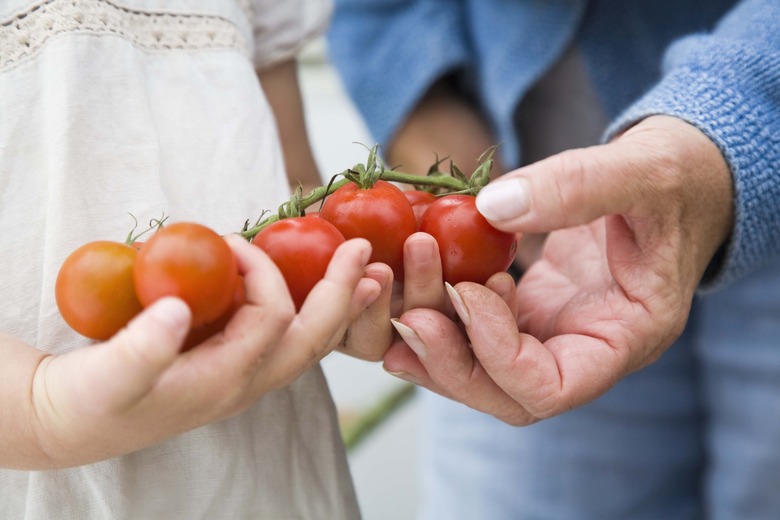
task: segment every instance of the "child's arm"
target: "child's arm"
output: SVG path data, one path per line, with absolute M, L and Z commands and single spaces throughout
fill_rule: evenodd
M 288 60 L 257 72 L 261 85 L 275 117 L 283 150 L 288 179 L 293 190 L 301 183 L 305 194 L 322 184 L 317 165 L 311 149 L 305 123 L 304 108 L 299 86 L 295 60 Z
M 358 287 L 371 248 L 365 240 L 346 241 L 336 252 L 323 282 L 314 288 L 308 297 L 317 301 L 297 315 L 282 276 L 271 260 L 259 249 L 236 237 L 228 238 L 244 277 L 247 301 L 221 333 L 182 355 L 179 350 L 190 325 L 190 312 L 182 301 L 168 297 L 149 307 L 111 340 L 53 357 L 7 335 L 0 335 L 0 467 L 34 470 L 61 468 L 90 463 L 138 450 L 197 427 L 242 413 L 269 390 L 287 385 L 334 348 L 349 324 L 349 318 L 376 298 L 376 293 Z

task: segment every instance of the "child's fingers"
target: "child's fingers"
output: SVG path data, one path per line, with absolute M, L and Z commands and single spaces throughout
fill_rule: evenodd
M 345 335 L 335 338 L 340 345 L 339 350 L 346 354 L 370 361 L 379 361 L 392 341 L 393 334 L 390 324 L 390 305 L 393 288 L 393 273 L 388 265 L 380 263 L 375 263 L 367 266 L 364 272 L 364 277 L 372 279 L 381 289 L 376 299 L 367 306 L 361 305 L 353 310 L 358 312 L 350 316 L 351 325 Z
M 403 312 L 415 308 L 429 308 L 445 313 L 449 311 L 449 302 L 444 288 L 441 262 L 437 242 L 433 237 L 425 233 L 418 232 L 410 236 L 404 244 L 404 265 Z
M 370 244 L 365 239 L 352 239 L 339 246 L 330 263 L 324 278 L 312 289 L 300 311 L 291 324 L 278 347 L 272 352 L 257 374 L 257 384 L 262 387 L 268 385 L 272 388 L 288 383 L 332 350 L 336 344 L 331 339 L 346 332 L 349 322 L 349 314 L 354 292 L 363 276 L 363 271 L 371 252 Z
M 271 259 L 259 248 L 252 246 L 240 237 L 233 236 L 226 238 L 235 255 L 244 281 L 246 303 L 241 306 L 225 328 L 221 341 L 208 351 L 228 351 L 229 355 L 222 355 L 212 352 L 207 353 L 218 359 L 218 363 L 225 363 L 222 370 L 233 375 L 245 376 L 247 382 L 251 381 L 258 366 L 259 361 L 269 355 L 282 339 L 295 316 L 295 307 L 282 274 Z M 197 347 L 192 355 L 198 356 Z

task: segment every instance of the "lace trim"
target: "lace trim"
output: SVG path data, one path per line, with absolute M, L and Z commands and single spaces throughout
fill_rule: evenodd
M 8 19 L 0 21 L 0 70 L 36 54 L 49 39 L 62 33 L 71 32 L 118 35 L 129 40 L 139 47 L 149 50 L 235 48 L 249 56 L 250 51 L 246 40 L 235 25 L 227 19 L 216 16 L 149 12 L 128 9 L 114 4 L 108 0 L 46 0 Z

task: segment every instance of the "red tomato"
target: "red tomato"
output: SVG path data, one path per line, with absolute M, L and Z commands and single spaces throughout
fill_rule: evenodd
M 273 223 L 260 231 L 253 240 L 253 244 L 260 248 L 268 254 L 282 272 L 296 307 L 299 311 L 311 290 L 324 276 L 328 265 L 336 249 L 345 239 L 336 227 L 328 221 L 316 216 L 306 216 L 283 219 Z
M 59 271 L 55 287 L 55 296 L 58 308 L 66 323 L 77 332 L 87 337 L 98 340 L 107 340 L 123 327 L 143 309 L 135 293 L 133 278 L 133 267 L 137 254 L 136 249 L 121 243 L 108 241 L 96 241 L 84 245 L 75 250 L 65 261 Z
M 335 225 L 346 239 L 361 237 L 368 240 L 372 247 L 371 262 L 383 262 L 392 268 L 396 280 L 403 280 L 403 245 L 406 239 L 418 229 L 413 209 L 401 190 L 389 182 L 380 180 L 371 188 L 363 189 L 354 183 L 348 183 L 338 189 L 325 200 L 320 212 L 321 218 L 329 221 Z
M 175 296 L 184 300 L 190 307 L 193 318 L 192 327 L 196 328 L 220 318 L 228 309 L 233 298 L 235 287 L 238 282 L 238 267 L 232 251 L 222 237 L 207 227 L 193 223 L 175 223 L 159 230 L 145 243 L 138 253 L 133 272 L 136 292 L 141 303 L 145 307 L 165 296 Z
M 422 217 L 422 216 L 430 204 L 434 202 L 437 198 L 436 196 L 429 192 L 418 190 L 407 190 L 403 192 L 407 199 L 410 203 L 414 212 L 418 226 L 418 230 Z
M 511 265 L 516 253 L 516 235 L 500 231 L 491 226 L 488 222 L 477 210 L 474 196 L 466 195 L 448 195 L 438 199 L 429 206 L 422 219 L 420 230 L 433 236 L 437 241 L 440 253 L 445 281 L 453 285 L 462 281 L 469 281 L 484 284 L 490 276 L 500 271 L 504 271 Z
M 242 306 L 246 303 L 245 293 L 243 281 L 243 277 L 239 276 L 239 280 L 236 285 L 230 305 L 227 311 L 219 318 L 215 321 L 190 330 L 188 336 L 186 337 L 182 351 L 187 351 L 222 331 L 238 310 Z

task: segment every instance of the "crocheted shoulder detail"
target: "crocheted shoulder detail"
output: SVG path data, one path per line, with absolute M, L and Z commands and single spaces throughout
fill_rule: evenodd
M 162 51 L 174 49 L 217 49 L 234 48 L 250 56 L 251 51 L 246 40 L 236 25 L 229 20 L 219 16 L 196 14 L 182 14 L 135 10 L 115 4 L 108 0 L 44 0 L 25 10 L 0 21 L 0 70 L 21 62 L 40 51 L 47 41 L 65 33 L 111 34 L 125 38 L 137 46 L 149 51 Z

